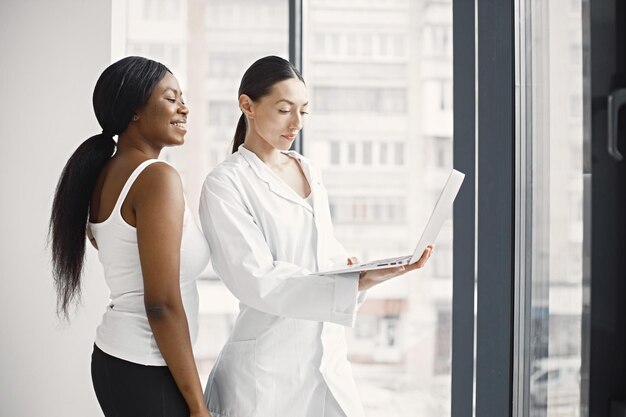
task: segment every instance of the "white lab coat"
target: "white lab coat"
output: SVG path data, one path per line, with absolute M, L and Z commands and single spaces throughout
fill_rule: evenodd
M 364 414 L 347 357 L 344 326 L 353 326 L 358 306 L 365 295 L 358 292 L 358 273 L 321 277 L 313 272 L 339 264 L 345 264 L 348 256 L 333 234 L 327 193 L 321 181 L 320 172 L 305 158 L 295 152 L 287 152 L 300 162 L 311 188 L 312 206 L 298 195 L 252 152 L 242 147 L 217 167 L 207 176 L 201 193 L 200 216 L 203 229 L 211 247 L 213 267 L 228 288 L 240 301 L 240 311 L 230 337 L 221 352 L 207 382 L 205 398 L 213 417 L 360 417 Z

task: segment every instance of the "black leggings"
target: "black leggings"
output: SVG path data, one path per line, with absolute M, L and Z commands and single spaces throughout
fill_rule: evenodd
M 146 366 L 126 361 L 107 354 L 94 345 L 94 350 L 92 355 L 91 372 L 94 389 L 100 405 L 106 417 L 189 417 L 189 409 L 172 376 L 167 366 Z

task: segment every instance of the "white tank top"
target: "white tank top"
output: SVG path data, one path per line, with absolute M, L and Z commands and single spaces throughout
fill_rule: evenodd
M 122 219 L 121 208 L 131 186 L 144 169 L 153 163 L 165 162 L 155 159 L 142 162 L 132 173 L 125 184 L 118 198 L 111 215 L 102 222 L 89 225 L 98 245 L 99 258 L 104 268 L 105 279 L 110 291 L 110 302 L 97 329 L 95 343 L 103 351 L 118 358 L 143 365 L 162 366 L 166 364 L 157 345 L 146 315 L 144 304 L 144 289 L 135 228 Z M 182 300 L 187 317 L 192 343 L 196 340 L 198 324 L 198 293 L 196 285 L 196 278 L 205 268 L 209 260 L 209 247 L 185 202 L 180 259 L 180 284 Z

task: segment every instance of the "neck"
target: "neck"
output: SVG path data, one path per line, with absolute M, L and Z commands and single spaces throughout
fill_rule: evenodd
M 252 152 L 262 161 L 269 166 L 276 166 L 280 164 L 280 162 L 284 160 L 284 156 L 282 153 L 282 151 L 272 146 L 265 141 L 259 138 L 255 139 L 248 135 L 247 134 L 243 146 L 248 150 Z
M 118 137 L 116 154 L 120 155 L 130 153 L 138 154 L 137 153 L 145 155 L 149 159 L 157 159 L 162 148 L 149 143 L 140 137 L 129 132 L 124 132 Z

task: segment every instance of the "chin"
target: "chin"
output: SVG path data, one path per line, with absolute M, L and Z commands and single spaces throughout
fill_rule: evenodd
M 274 146 L 277 150 L 282 151 L 289 151 L 293 143 L 293 141 L 291 142 L 285 143 L 285 141 L 283 141 L 275 146 Z
M 184 137 L 180 137 L 175 139 L 170 142 L 170 146 L 179 146 L 184 144 L 185 143 L 185 139 Z

